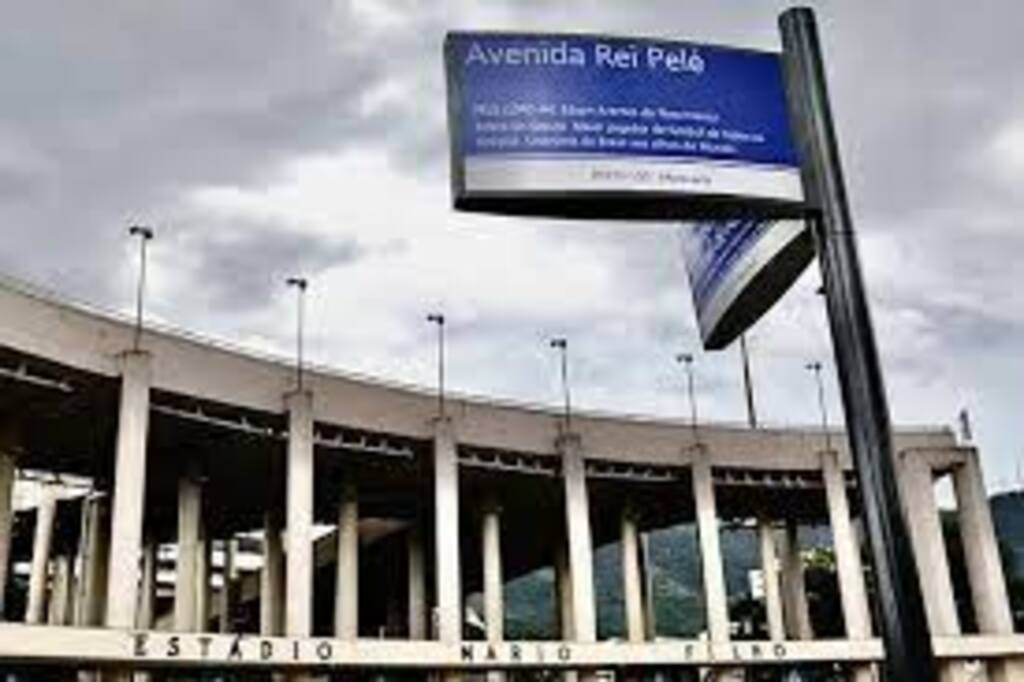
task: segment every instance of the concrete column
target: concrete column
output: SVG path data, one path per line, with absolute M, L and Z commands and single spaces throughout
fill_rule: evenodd
M 121 355 L 121 396 L 115 458 L 114 490 L 111 519 L 111 559 L 108 572 L 106 623 L 110 628 L 134 628 L 138 597 L 139 559 L 141 549 L 146 469 L 146 450 L 148 435 L 151 360 L 148 353 L 135 351 Z
M 933 636 L 955 636 L 960 634 L 960 626 L 955 606 L 951 577 L 938 509 L 934 499 L 933 478 L 931 468 L 927 463 L 912 457 L 904 458 L 899 474 L 900 490 L 917 564 L 929 626 Z
M 66 555 L 59 555 L 52 560 L 52 585 L 48 608 L 47 625 L 63 626 L 69 623 L 69 609 L 71 601 L 71 595 L 73 574 L 71 558 Z
M 435 423 L 434 450 L 435 542 L 437 595 L 438 630 L 440 642 L 453 643 L 461 641 L 462 629 L 462 610 L 459 532 L 459 481 L 457 449 L 453 425 L 449 419 L 438 419 Z
M 871 623 L 865 582 L 858 537 L 851 519 L 844 474 L 836 451 L 821 452 L 821 468 L 825 487 L 837 569 L 837 574 L 847 639 L 862 640 L 872 637 Z M 871 682 L 877 678 L 872 665 L 853 667 L 851 679 L 857 682 Z
M 720 546 L 719 528 L 711 466 L 706 456 L 699 456 L 693 463 L 692 472 L 698 531 L 701 553 L 706 615 L 709 635 L 712 642 L 727 642 L 730 638 L 728 607 L 723 563 Z
M 57 487 L 50 484 L 42 484 L 40 491 L 40 496 L 37 512 L 32 554 L 25 623 L 30 624 L 43 624 L 45 619 L 47 576 L 57 503 Z
M 798 531 L 799 527 L 795 520 L 788 518 L 784 532 L 777 537 L 780 554 L 781 582 L 783 597 L 783 617 L 787 638 L 798 640 L 811 640 L 815 638 L 810 617 Z
M 13 487 L 16 476 L 15 458 L 13 452 L 16 442 L 14 427 L 10 425 L 0 426 L 0 621 L 4 620 L 6 605 L 5 599 L 7 580 L 9 572 L 12 525 L 13 519 Z
M 775 641 L 785 640 L 785 632 L 778 560 L 775 542 L 775 534 L 770 521 L 765 517 L 760 517 L 758 521 L 758 532 L 762 573 L 764 586 L 765 607 L 767 619 L 767 627 L 770 640 Z
M 503 572 L 501 550 L 501 513 L 499 502 L 492 497 L 486 502 L 482 522 L 483 597 L 487 641 L 494 643 L 501 642 L 504 638 Z
M 951 576 L 939 512 L 934 495 L 934 480 L 930 463 L 912 455 L 903 454 L 899 469 L 898 480 L 904 512 L 915 556 L 929 629 L 933 637 L 946 636 L 960 636 L 961 629 L 956 608 Z M 947 661 L 939 665 L 940 679 L 944 682 L 958 682 L 966 679 L 967 675 L 962 661 Z
M 107 574 L 110 548 L 109 497 L 104 493 L 92 493 L 84 503 L 82 529 L 79 552 L 82 571 L 79 582 L 79 597 L 76 601 L 76 613 L 75 624 L 82 626 L 97 626 L 102 624 L 106 605 Z
M 844 476 L 836 451 L 821 452 L 821 467 L 825 486 L 839 585 L 847 638 L 858 640 L 871 638 L 872 632 L 861 555 L 850 513 Z
M 148 537 L 143 546 L 142 567 L 142 578 L 136 628 L 147 630 L 153 628 L 155 620 L 156 581 L 158 553 L 158 543 L 153 539 Z
M 557 442 L 562 457 L 568 539 L 568 556 L 571 579 L 571 593 L 574 640 L 580 642 L 596 642 L 596 621 L 593 576 L 593 553 L 589 506 L 584 457 L 581 440 L 574 434 L 563 434 Z
M 653 566 L 651 558 L 651 538 L 649 533 L 640 533 L 641 565 L 644 601 L 645 629 L 645 637 L 649 640 L 656 640 L 658 631 L 656 614 Z
M 571 641 L 575 639 L 573 623 L 572 577 L 569 565 L 567 540 L 558 543 L 555 548 L 553 565 L 555 576 L 556 606 L 561 640 L 566 641 Z
M 220 613 L 219 628 L 221 633 L 231 633 L 233 625 L 233 616 L 235 605 L 235 593 L 236 587 L 235 582 L 238 576 L 237 563 L 238 540 L 230 538 L 223 542 L 222 586 L 219 595 L 219 609 Z
M 292 636 L 310 636 L 312 626 L 313 550 L 313 490 L 314 458 L 313 397 L 309 391 L 297 391 L 287 395 L 285 401 L 289 419 L 289 430 L 287 464 L 287 491 L 286 510 L 287 532 L 285 626 L 285 634 Z
M 337 532 L 336 588 L 334 616 L 334 626 L 335 636 L 340 639 L 355 640 L 359 635 L 359 537 L 358 530 L 359 512 L 357 490 L 354 482 L 350 480 L 343 484 L 339 506 Z
M 428 640 L 425 559 L 424 555 L 422 521 L 417 516 L 410 524 L 407 534 L 408 580 L 408 620 L 409 640 Z
M 178 486 L 177 557 L 176 562 L 174 604 L 174 627 L 175 631 L 190 632 L 199 630 L 197 610 L 199 584 L 196 579 L 199 562 L 201 513 L 202 507 L 202 485 L 198 468 L 195 464 L 190 464 L 188 472 L 179 479 Z
M 621 554 L 626 633 L 627 640 L 631 642 L 644 642 L 646 634 L 644 616 L 643 586 L 640 565 L 640 542 L 635 513 L 627 506 L 621 512 Z
M 196 630 L 200 632 L 207 631 L 210 619 L 210 584 L 212 541 L 208 538 L 204 521 L 200 519 L 200 533 L 196 557 L 196 566 L 194 576 L 196 587 L 196 604 L 195 608 Z
M 953 472 L 953 481 L 958 507 L 959 525 L 974 609 L 980 634 L 1010 635 L 1014 633 L 1014 625 L 997 541 L 977 451 L 972 450 L 967 453 L 966 461 Z M 1014 661 L 988 661 L 987 666 L 991 682 L 1009 682 L 1013 680 L 1024 680 L 1024 656 Z
M 264 563 L 261 571 L 260 596 L 260 634 L 266 636 L 275 636 L 283 633 L 284 593 L 284 555 L 282 543 L 282 527 L 280 511 L 273 507 L 264 514 Z

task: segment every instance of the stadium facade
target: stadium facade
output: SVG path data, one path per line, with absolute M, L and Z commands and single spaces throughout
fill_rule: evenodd
M 0 665 L 33 680 L 54 671 L 111 679 L 257 670 L 296 677 L 378 672 L 505 676 L 546 669 L 573 675 L 707 672 L 723 680 L 753 672 L 770 675 L 801 666 L 833 667 L 856 680 L 874 680 L 883 652 L 872 613 L 870 575 L 862 562 L 857 488 L 843 434 L 811 429 L 748 428 L 594 415 L 572 416 L 480 398 L 452 397 L 441 415 L 435 394 L 323 371 L 307 371 L 300 389 L 290 365 L 175 333 L 149 330 L 136 348 L 132 325 L 8 280 L 0 283 L 0 585 L 6 622 L 0 624 Z M 1024 636 L 1016 635 L 977 451 L 941 427 L 895 431 L 901 499 L 910 528 L 935 649 L 947 680 L 984 673 L 993 681 L 1024 680 Z M 705 632 L 685 639 L 658 633 L 642 534 L 682 523 L 694 524 L 698 539 Z M 756 528 L 763 575 L 764 624 L 755 638 L 742 634 L 730 615 L 719 526 L 738 521 Z M 817 637 L 811 624 L 798 527 L 823 523 L 830 527 L 843 624 L 841 637 Z M 506 583 L 544 567 L 554 569 L 552 607 L 560 631 L 554 638 L 511 642 L 503 633 Z M 599 641 L 593 568 L 595 547 L 620 542 L 624 637 Z M 968 633 L 958 612 L 934 484 L 940 476 L 952 479 L 975 626 Z M 20 510 L 11 501 L 15 478 L 37 480 L 39 503 Z M 482 594 L 480 609 L 466 609 L 467 594 Z

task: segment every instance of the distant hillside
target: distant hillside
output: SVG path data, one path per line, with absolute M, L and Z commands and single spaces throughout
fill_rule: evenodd
M 663 636 L 694 636 L 704 629 L 700 558 L 695 528 L 689 524 L 654 531 L 648 534 L 658 633 Z M 557 625 L 554 614 L 554 572 L 548 567 L 506 585 L 506 630 L 509 638 L 535 638 L 554 637 Z M 1007 555 L 1010 571 L 1011 591 L 1017 592 L 1014 599 L 1018 618 L 1024 618 L 1024 491 L 994 496 L 991 500 L 993 519 L 1002 549 Z M 597 599 L 599 637 L 621 637 L 624 633 L 624 614 L 619 545 L 613 544 L 599 548 L 595 553 L 595 590 Z M 728 591 L 731 603 L 743 598 L 749 593 L 749 572 L 761 567 L 755 532 L 750 528 L 726 528 L 721 537 Z M 801 528 L 801 546 L 805 549 L 830 546 L 831 540 L 828 527 Z M 968 596 L 962 558 L 953 562 L 954 578 L 964 583 L 957 592 L 964 598 Z M 953 555 L 962 556 L 955 533 L 948 538 Z M 949 521 L 955 521 L 955 513 L 949 512 Z
M 658 634 L 664 636 L 694 636 L 704 629 L 700 558 L 695 528 L 689 524 L 654 531 L 648 535 Z M 508 638 L 552 637 L 555 633 L 554 602 L 554 577 L 552 569 L 542 569 L 506 585 L 506 629 Z M 621 578 L 621 558 L 619 544 L 610 544 L 595 551 L 594 571 L 599 637 L 621 637 L 624 633 L 624 611 Z M 761 566 L 755 532 L 749 528 L 729 528 L 722 533 L 721 541 L 728 592 L 731 602 L 749 594 L 749 572 Z M 801 545 L 805 548 L 830 545 L 830 535 L 827 527 L 801 529 Z

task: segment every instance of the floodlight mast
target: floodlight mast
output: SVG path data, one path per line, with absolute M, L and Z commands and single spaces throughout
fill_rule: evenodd
M 822 375 L 823 364 L 818 360 L 805 364 L 805 368 L 813 373 L 816 382 L 817 396 L 824 442 L 824 452 L 832 452 L 829 428 L 829 422 Z
M 294 287 L 297 291 L 297 325 L 296 348 L 296 378 L 297 390 L 301 391 L 304 387 L 304 329 L 305 307 L 305 296 L 308 286 L 308 280 L 302 277 L 289 277 L 285 283 L 290 287 Z
M 687 391 L 690 410 L 691 413 L 690 418 L 694 447 L 698 447 L 700 444 L 697 407 L 694 384 L 694 373 L 693 364 L 695 359 L 692 353 L 680 353 L 675 356 L 676 361 L 685 365 L 687 378 Z
M 875 579 L 885 653 L 885 677 L 892 682 L 934 682 L 938 678 L 915 560 L 901 509 L 894 466 L 892 435 L 883 379 L 863 282 L 829 102 L 819 39 L 813 10 L 803 7 L 786 10 L 779 19 L 783 47 L 782 62 L 791 125 L 800 161 L 807 217 L 821 269 L 837 371 L 839 376 L 849 445 L 855 465 Z
M 438 415 L 440 419 L 446 419 L 445 388 L 445 329 L 446 319 L 444 315 L 439 313 L 432 313 L 427 315 L 426 321 L 436 324 L 438 336 Z
M 147 271 L 147 244 L 155 237 L 155 232 L 151 227 L 140 225 L 132 225 L 129 229 L 129 235 L 139 239 L 140 247 L 140 260 L 136 296 L 136 315 L 132 348 L 134 352 L 139 352 L 141 348 L 141 341 L 143 326 L 145 288 Z
M 550 340 L 549 346 L 559 350 L 560 358 L 561 379 L 564 403 L 563 408 L 563 421 L 564 435 L 567 436 L 571 434 L 571 402 L 568 372 L 568 348 L 567 339 L 563 337 L 559 337 Z

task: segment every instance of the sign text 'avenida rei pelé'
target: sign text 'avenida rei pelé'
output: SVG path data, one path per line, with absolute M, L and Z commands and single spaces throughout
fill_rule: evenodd
M 779 56 L 775 53 L 675 42 L 575 35 L 531 35 L 486 33 L 449 33 L 446 46 L 455 208 L 490 212 L 582 217 L 660 218 L 734 215 L 738 212 L 761 217 L 793 217 L 799 214 L 802 196 L 798 164 L 791 136 Z

